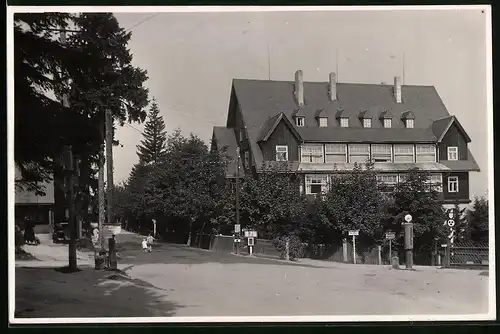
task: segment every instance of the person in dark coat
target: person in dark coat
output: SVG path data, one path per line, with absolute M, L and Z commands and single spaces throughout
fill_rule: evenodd
M 34 223 L 31 219 L 30 217 L 26 217 L 25 222 L 25 227 L 24 238 L 26 243 L 31 244 L 40 244 L 39 240 L 36 236 L 34 230 Z

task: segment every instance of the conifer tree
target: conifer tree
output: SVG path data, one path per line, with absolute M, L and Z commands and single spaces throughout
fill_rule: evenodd
M 166 136 L 165 125 L 163 118 L 159 113 L 158 104 L 154 98 L 148 115 L 148 119 L 145 125 L 145 129 L 143 133 L 144 138 L 141 142 L 141 145 L 137 146 L 140 162 L 148 164 L 149 163 L 155 163 L 165 154 L 167 138 Z

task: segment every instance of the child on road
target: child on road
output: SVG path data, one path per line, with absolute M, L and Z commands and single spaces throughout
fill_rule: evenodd
M 143 238 L 143 240 L 141 244 L 142 244 L 142 248 L 144 252 L 148 252 L 148 243 L 146 239 L 147 238 Z
M 151 253 L 152 251 L 152 244 L 154 241 L 154 239 L 152 235 L 150 233 L 147 238 L 148 252 Z

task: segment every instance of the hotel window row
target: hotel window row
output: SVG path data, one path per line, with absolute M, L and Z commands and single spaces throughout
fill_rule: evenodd
M 324 144 L 306 144 L 300 146 L 300 161 L 307 163 L 363 163 L 371 158 L 375 162 L 388 162 L 403 163 L 426 162 L 436 162 L 437 155 L 436 152 L 436 146 L 432 144 L 419 144 L 415 145 L 399 144 Z M 279 151 L 283 150 L 282 146 L 276 146 L 276 153 L 278 158 Z
M 300 146 L 300 162 L 311 163 L 363 163 L 370 159 L 376 162 L 413 163 L 431 163 L 437 161 L 437 150 L 435 144 L 331 144 L 305 144 Z M 288 161 L 288 146 L 284 145 L 276 145 L 276 161 Z M 458 147 L 447 147 L 447 156 L 448 160 L 458 160 Z
M 341 181 L 345 174 L 305 174 L 305 186 L 306 194 L 310 195 L 315 194 L 323 194 L 328 191 L 330 183 Z M 377 174 L 377 179 L 381 184 L 385 185 L 385 191 L 389 192 L 393 191 L 399 182 L 404 182 L 405 174 L 387 173 Z M 436 173 L 430 175 L 427 182 L 431 188 L 439 192 L 443 192 L 442 183 L 442 174 Z M 458 177 L 449 176 L 448 179 L 448 192 L 458 192 Z

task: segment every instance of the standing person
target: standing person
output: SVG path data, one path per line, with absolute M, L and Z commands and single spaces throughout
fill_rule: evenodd
M 154 241 L 154 237 L 150 233 L 147 238 L 148 250 L 149 253 L 153 252 L 152 251 L 152 245 Z
M 143 238 L 142 243 L 141 241 L 142 248 L 144 252 L 148 252 L 148 243 L 146 239 L 147 238 Z

